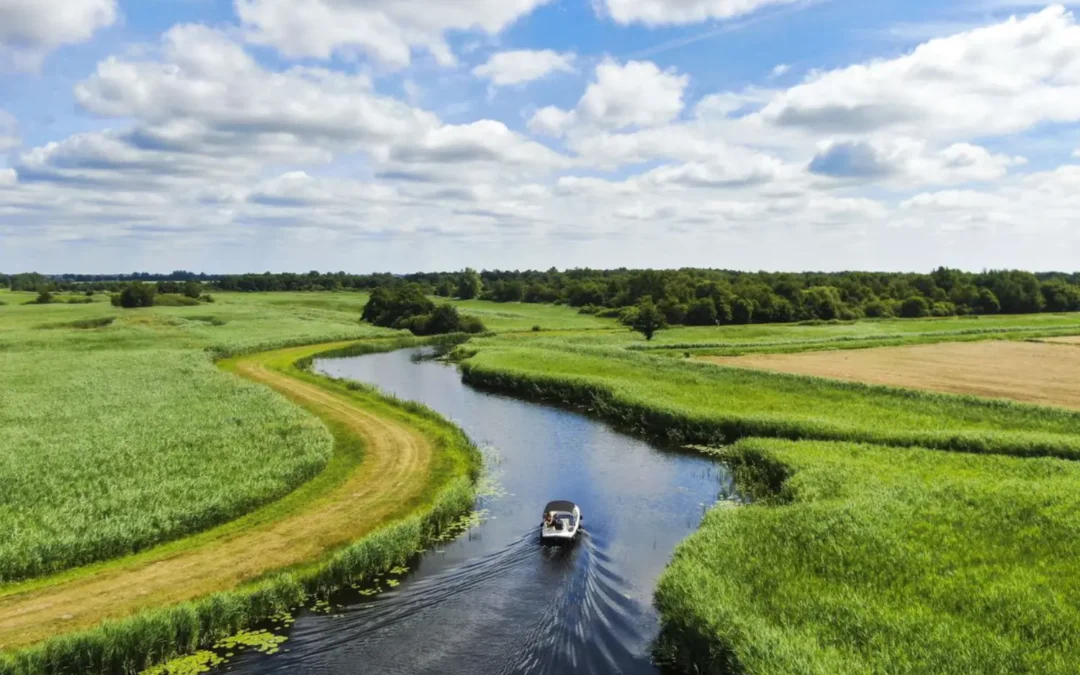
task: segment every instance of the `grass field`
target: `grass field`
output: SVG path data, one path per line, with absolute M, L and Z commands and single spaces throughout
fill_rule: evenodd
M 682 443 L 739 442 L 724 453 L 754 505 L 710 510 L 700 530 L 680 547 L 655 596 L 665 629 L 657 654 L 686 672 L 723 674 L 832 673 L 1069 673 L 1080 656 L 1080 569 L 1076 567 L 1080 465 L 1068 460 L 1080 459 L 1080 415 L 1068 410 L 726 367 L 666 356 L 629 335 L 481 338 L 459 348 L 466 380 L 484 388 L 570 405 L 644 433 Z M 726 340 L 748 351 L 802 351 L 810 338 L 822 352 L 774 358 L 837 361 L 915 350 L 937 350 L 972 382 L 980 371 L 989 379 L 976 393 L 1001 395 L 1005 381 L 1058 406 L 1067 404 L 1071 385 L 1062 361 L 1075 347 L 989 339 L 1047 329 L 1039 317 L 997 317 L 967 343 L 837 352 L 836 344 L 872 331 L 922 342 L 949 342 L 957 322 L 875 322 L 869 328 L 857 325 L 682 329 L 660 332 L 655 342 L 669 346 L 684 338 Z M 1056 317 L 1053 329 L 1071 333 L 1073 317 Z M 1039 378 L 1064 368 L 1061 379 Z
M 1078 466 L 1063 459 L 1080 459 L 1080 412 L 725 367 L 683 356 L 836 349 L 811 356 L 834 361 L 874 357 L 873 346 L 978 341 L 917 349 L 976 354 L 990 380 L 971 393 L 990 394 L 1046 367 L 1042 354 L 1070 355 L 1075 346 L 1021 343 L 1019 339 L 1069 340 L 1080 333 L 1080 315 L 1036 315 L 819 325 L 734 326 L 662 330 L 651 343 L 615 323 L 559 306 L 457 302 L 462 312 L 479 316 L 494 335 L 458 347 L 465 379 L 485 388 L 577 406 L 638 431 L 685 443 L 741 442 L 726 452 L 754 506 L 710 511 L 700 532 L 681 547 L 659 590 L 666 656 L 704 672 L 786 673 L 1067 672 L 1080 654 L 1080 573 L 1076 569 Z M 291 361 L 317 351 L 299 345 L 402 335 L 357 323 L 366 295 L 358 293 L 217 294 L 213 304 L 120 311 L 98 295 L 93 304 L 25 305 L 35 294 L 0 294 L 0 486 L 0 528 L 0 575 L 0 646 L 27 646 L 51 635 L 179 602 L 187 604 L 8 658 L 0 655 L 0 673 L 50 672 L 48 663 L 80 663 L 69 672 L 106 672 L 146 645 L 143 664 L 249 623 L 330 578 L 339 580 L 412 551 L 469 498 L 465 486 L 441 502 L 437 486 L 453 484 L 463 466 L 431 464 L 427 486 L 393 489 L 398 502 L 368 504 L 374 522 L 331 497 L 382 483 L 372 475 L 353 485 L 362 451 L 342 440 L 361 434 L 361 409 L 378 410 L 400 429 L 425 427 L 428 439 L 448 431 L 430 416 L 291 369 Z M 299 566 L 369 532 L 375 522 L 431 508 L 440 515 L 411 518 L 376 543 L 347 549 L 303 579 L 264 577 L 278 566 Z M 1042 386 L 1043 402 L 1062 404 L 1072 392 L 1069 373 L 1054 361 Z M 278 390 L 302 408 L 213 366 L 214 359 L 274 349 L 278 355 L 223 363 Z M 263 558 L 249 556 L 261 536 L 288 542 Z M 1031 350 L 1031 361 L 1011 364 L 1021 349 Z M 63 603 L 82 608 L 73 624 Z M 940 360 L 963 371 L 963 358 Z
M 1044 342 L 991 341 L 920 345 L 845 351 L 806 352 L 795 354 L 755 354 L 736 357 L 703 357 L 708 361 L 721 365 L 751 368 L 910 388 L 940 391 L 1080 409 L 1080 349 Z
M 24 305 L 34 295 L 6 293 L 8 304 L 0 308 L 0 470 L 0 531 L 13 535 L 0 538 L 0 584 L 127 554 L 223 523 L 281 497 L 319 473 L 331 453 L 332 437 L 318 420 L 267 390 L 222 373 L 213 366 L 211 355 L 246 351 L 266 346 L 378 335 L 389 332 L 359 325 L 353 313 L 268 307 L 240 296 L 225 296 L 210 306 L 117 310 L 101 295 L 94 304 Z
M 1080 577 L 1075 566 L 1080 503 L 1080 464 L 1050 459 L 1020 459 L 834 443 L 747 440 L 725 451 L 743 487 L 765 501 L 752 506 L 711 510 L 699 531 L 681 545 L 659 584 L 656 601 L 665 619 L 665 645 L 689 671 L 707 673 L 732 672 L 810 674 L 920 673 L 963 674 L 1074 673 L 1080 657 Z
M 535 341 L 494 339 L 473 341 L 461 350 L 478 352 L 463 364 L 467 381 L 525 395 L 544 395 L 594 408 L 608 404 L 619 420 L 632 426 L 678 429 L 680 424 L 668 424 L 668 420 L 687 420 L 707 438 L 675 440 L 729 440 L 750 435 L 884 443 L 895 445 L 921 445 L 942 449 L 1080 458 L 1080 413 L 1046 408 L 781 375 L 650 356 L 646 353 L 588 348 L 556 340 Z

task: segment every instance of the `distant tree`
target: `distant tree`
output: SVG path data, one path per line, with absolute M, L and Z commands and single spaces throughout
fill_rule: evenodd
M 919 318 L 929 316 L 931 312 L 930 304 L 925 297 L 914 295 L 903 301 L 901 308 L 901 316 L 907 318 Z
M 455 306 L 448 304 L 436 305 L 426 296 L 418 285 L 409 284 L 395 287 L 383 287 L 375 289 L 363 311 L 362 319 L 379 326 L 408 330 L 417 335 L 429 335 L 460 332 L 477 333 L 485 331 L 483 324 L 476 317 L 462 317 Z
M 477 298 L 480 294 L 483 286 L 481 277 L 476 271 L 471 268 L 466 268 L 461 274 L 457 287 L 456 297 L 467 300 Z
M 1068 312 L 1080 309 L 1080 289 L 1060 279 L 1052 279 L 1042 283 L 1041 288 L 1042 295 L 1045 299 L 1045 309 L 1054 312 Z
M 753 302 L 745 298 L 738 298 L 732 306 L 732 322 L 736 324 L 749 324 L 753 322 L 755 308 Z
M 890 307 L 883 301 L 875 298 L 864 305 L 864 312 L 867 317 L 874 318 L 882 318 L 891 316 L 892 314 Z
M 194 299 L 198 299 L 202 293 L 202 289 L 201 284 L 193 280 L 188 280 L 183 285 L 182 291 L 184 296 Z
M 435 286 L 435 295 L 448 298 L 453 296 L 456 290 L 456 285 L 449 279 L 445 279 Z
M 646 340 L 651 340 L 656 331 L 666 327 L 666 321 L 664 316 L 649 296 L 644 296 L 637 305 L 629 323 L 631 328 L 645 336 Z
M 840 317 L 843 303 L 838 289 L 830 286 L 816 286 L 808 289 L 802 293 L 802 304 L 811 319 L 832 320 Z
M 978 291 L 977 296 L 972 306 L 979 314 L 995 314 L 1001 311 L 1001 305 L 995 294 L 989 288 L 983 288 Z
M 38 295 L 35 300 L 32 301 L 32 304 L 40 304 L 38 305 L 49 304 L 54 302 L 54 298 L 52 294 L 49 290 L 43 288 L 38 291 Z
M 695 301 L 690 305 L 685 318 L 686 325 L 701 326 L 709 326 L 717 324 L 717 313 L 715 304 L 710 298 L 702 298 Z
M 150 284 L 139 282 L 133 282 L 124 287 L 122 291 L 117 295 L 113 296 L 112 305 L 127 308 L 137 308 L 150 307 L 154 304 L 154 300 L 156 295 L 156 287 Z

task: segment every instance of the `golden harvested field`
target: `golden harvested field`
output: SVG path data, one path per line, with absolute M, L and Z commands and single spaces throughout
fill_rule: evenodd
M 1039 342 L 1044 342 L 1076 345 L 1080 345 L 1080 336 L 1064 336 L 1066 337 L 1046 338 L 1041 338 Z
M 755 354 L 733 357 L 701 357 L 707 361 L 721 365 L 743 367 L 901 387 L 1013 400 L 1037 404 L 1080 409 L 1080 351 L 1065 344 L 1056 344 L 1010 341 L 984 341 L 784 354 Z M 1080 338 L 1060 338 L 1054 342 L 1080 342 Z

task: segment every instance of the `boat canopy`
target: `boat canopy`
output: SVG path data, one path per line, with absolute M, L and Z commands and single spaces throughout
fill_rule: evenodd
M 543 512 L 563 512 L 572 513 L 576 507 L 573 502 L 562 500 L 556 500 L 548 503 Z

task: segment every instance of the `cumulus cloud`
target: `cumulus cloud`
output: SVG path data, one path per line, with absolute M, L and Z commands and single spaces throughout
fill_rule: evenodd
M 555 72 L 573 72 L 574 55 L 570 53 L 560 53 L 550 50 L 518 50 L 501 52 L 492 55 L 487 62 L 474 68 L 471 72 L 478 77 L 488 79 L 494 86 L 503 86 L 520 84 L 543 78 Z
M 622 24 L 639 23 L 651 26 L 669 24 L 685 24 L 698 23 L 713 19 L 727 19 L 752 13 L 767 6 L 792 4 L 799 0 L 602 0 L 606 13 L 617 22 Z
M 0 0 L 0 67 L 6 62 L 17 69 L 36 69 L 47 54 L 62 45 L 85 42 L 99 29 L 112 25 L 117 20 L 117 9 L 116 0 Z
M 973 181 L 990 181 L 1000 178 L 1006 174 L 1009 167 L 1026 163 L 1024 158 L 991 153 L 982 147 L 966 143 L 956 143 L 937 151 L 930 150 L 924 142 L 915 139 L 899 138 L 830 142 L 811 160 L 808 169 L 812 173 L 833 178 L 858 181 L 896 180 L 908 184 L 945 184 Z
M 1080 30 L 1072 14 L 1059 5 L 1029 16 L 927 42 L 901 58 L 875 61 L 812 75 L 805 82 L 778 95 L 763 108 L 759 116 L 767 125 L 821 134 L 858 134 L 887 131 L 914 136 L 978 136 L 1014 133 L 1026 130 L 1041 122 L 1074 122 L 1080 119 Z
M 453 2 L 438 0 L 310 0 L 306 2 L 291 0 L 236 0 L 236 11 L 247 29 L 248 39 L 255 43 L 273 46 L 286 56 L 327 59 L 336 54 L 365 53 L 389 66 L 402 67 L 409 65 L 413 49 L 427 50 L 443 65 L 454 64 L 455 58 L 443 35 L 450 30 L 473 30 L 494 35 L 550 0 L 460 0 Z
M 565 111 L 553 107 L 543 108 L 530 119 L 529 126 L 535 131 L 557 135 L 563 133 L 571 126 L 578 123 L 599 128 L 620 129 L 630 127 L 649 127 L 667 123 L 676 118 L 684 108 L 683 96 L 690 78 L 672 69 L 662 70 L 654 63 L 646 61 L 630 61 L 621 65 L 610 58 L 596 66 L 594 81 L 589 85 L 573 111 Z
M 111 57 L 99 64 L 93 76 L 76 86 L 75 97 L 84 108 L 98 115 L 138 119 L 156 127 L 147 143 L 165 143 L 176 149 L 194 142 L 235 146 L 238 139 L 245 143 L 293 144 L 301 153 L 313 146 L 348 150 L 418 132 L 438 124 L 437 117 L 397 100 L 375 94 L 368 78 L 332 71 L 299 67 L 276 73 L 260 67 L 242 47 L 220 32 L 200 25 L 180 25 L 164 34 L 161 61 L 126 61 Z

